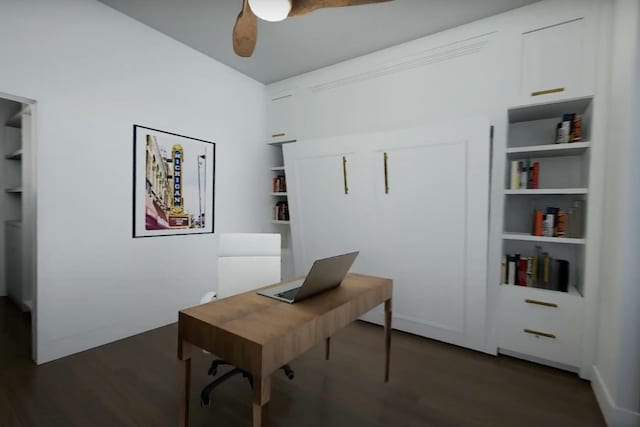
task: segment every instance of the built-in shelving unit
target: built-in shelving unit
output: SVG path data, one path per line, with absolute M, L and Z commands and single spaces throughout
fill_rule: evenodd
M 582 321 L 585 311 L 586 253 L 589 243 L 586 233 L 592 157 L 592 145 L 600 143 L 591 139 L 592 107 L 592 96 L 514 107 L 508 111 L 508 137 L 505 155 L 504 216 L 502 239 L 503 256 L 501 264 L 498 322 L 498 347 L 501 352 L 524 357 L 575 370 L 581 367 L 581 341 L 584 334 Z M 582 119 L 581 141 L 556 143 L 558 123 L 563 121 L 563 114 L 578 114 Z M 540 227 L 540 217 L 548 220 L 546 226 Z M 537 227 L 534 214 L 539 211 Z M 513 275 L 508 271 L 514 269 Z

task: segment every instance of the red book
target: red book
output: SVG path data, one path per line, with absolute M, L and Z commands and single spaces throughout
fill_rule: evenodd
M 532 189 L 538 189 L 539 187 L 539 162 L 537 161 L 533 163 L 532 182 Z
M 542 236 L 543 234 L 543 211 L 541 210 L 536 210 L 534 213 L 534 220 L 533 235 L 538 236 Z
M 518 271 L 517 269 L 518 277 L 518 285 L 522 286 L 526 286 L 527 281 L 527 277 L 528 261 L 526 258 L 520 258 L 519 262 L 518 263 Z

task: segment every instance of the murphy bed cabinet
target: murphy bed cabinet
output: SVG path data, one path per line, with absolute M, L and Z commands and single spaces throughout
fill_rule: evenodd
M 315 259 L 355 250 L 361 251 L 351 271 L 394 278 L 394 328 L 481 351 L 494 352 L 486 347 L 486 296 L 490 135 L 490 127 L 486 119 L 471 119 L 400 130 L 302 141 L 283 146 L 288 183 L 288 196 L 293 220 L 291 224 L 297 274 L 304 274 Z M 382 324 L 382 311 L 374 310 L 363 319 Z
M 515 277 L 509 277 L 509 259 L 502 259 L 497 326 L 499 352 L 577 372 L 582 368 L 583 342 L 585 334 L 586 300 L 596 298 L 593 278 L 589 276 L 585 261 L 589 247 L 589 237 L 586 233 L 589 216 L 589 188 L 592 165 L 591 145 L 601 143 L 591 140 L 593 97 L 583 97 L 568 100 L 528 105 L 509 109 L 505 175 L 504 205 L 503 254 L 523 258 L 528 267 L 519 284 L 514 285 Z M 566 112 L 578 114 L 582 117 L 582 136 L 579 142 L 556 143 L 556 126 Z M 560 209 L 564 233 L 559 229 L 548 230 L 552 235 L 537 235 L 534 211 L 541 210 L 545 216 L 556 209 Z M 538 174 L 537 185 L 529 181 L 520 188 L 514 188 L 512 170 L 514 166 Z M 565 292 L 559 284 L 567 281 L 558 279 L 560 272 L 553 270 L 558 260 L 567 261 L 568 287 Z

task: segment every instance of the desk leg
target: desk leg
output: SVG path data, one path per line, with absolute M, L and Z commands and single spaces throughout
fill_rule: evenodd
M 270 384 L 271 386 L 270 376 L 265 377 L 254 377 L 253 394 L 253 427 L 266 427 L 268 424 L 268 405 L 270 398 Z
M 385 331 L 385 382 L 389 382 L 390 358 L 391 337 L 392 323 L 392 299 L 388 299 L 390 300 L 385 301 L 385 323 L 384 327 Z
M 325 343 L 325 359 L 328 360 L 330 359 L 330 348 L 331 338 L 329 337 L 327 337 Z
M 190 391 L 191 369 L 191 344 L 183 340 L 179 339 L 178 346 L 178 392 L 180 397 L 179 404 L 179 418 L 178 423 L 179 427 L 188 427 L 189 423 L 189 409 Z

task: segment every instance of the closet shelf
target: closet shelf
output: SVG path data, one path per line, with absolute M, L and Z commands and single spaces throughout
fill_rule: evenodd
M 525 233 L 506 232 L 501 236 L 505 240 L 509 240 L 530 241 L 535 242 L 558 243 L 562 244 L 585 245 L 585 239 L 583 238 L 555 237 L 537 236 Z
M 22 188 L 8 188 L 4 190 L 8 193 L 18 194 L 22 193 Z
M 529 290 L 534 289 L 538 291 L 545 292 L 556 292 L 561 294 L 565 294 L 570 296 L 582 298 L 582 294 L 578 291 L 576 287 L 572 285 L 569 285 L 568 292 L 564 292 L 551 289 L 541 288 L 543 287 L 525 286 L 521 286 L 509 284 L 501 284 L 501 286 L 505 286 L 524 290 Z
M 272 220 L 272 222 L 273 224 L 286 225 L 290 224 L 290 221 L 276 220 Z
M 274 142 L 269 142 L 266 144 L 273 146 L 280 146 L 284 144 L 291 143 L 297 142 L 296 141 L 296 139 L 291 139 L 293 140 L 289 140 Z
M 19 149 L 11 153 L 6 155 L 5 158 L 11 160 L 21 160 L 23 151 L 22 148 Z
M 586 152 L 591 146 L 591 142 L 578 142 L 574 143 L 553 144 L 532 146 L 507 148 L 506 152 L 509 159 L 518 159 L 531 157 L 535 158 L 569 156 L 580 155 Z
M 524 105 L 511 108 L 508 111 L 508 115 L 509 123 L 513 123 L 563 117 L 562 116 L 564 113 L 569 112 L 583 113 L 592 102 L 594 96 L 587 96 L 561 101 L 553 101 Z
M 287 192 L 272 192 L 271 194 L 272 196 L 281 197 L 287 197 Z
M 283 166 L 274 166 L 276 167 L 271 167 L 271 170 L 274 171 L 284 171 L 285 169 L 285 167 Z
M 584 195 L 588 194 L 588 188 L 549 188 L 547 189 L 526 189 L 514 190 L 506 189 L 504 192 L 505 195 Z

